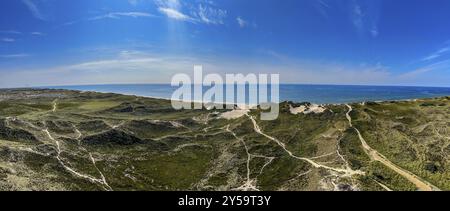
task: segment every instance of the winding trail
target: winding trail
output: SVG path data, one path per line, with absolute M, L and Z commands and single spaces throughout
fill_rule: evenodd
M 338 156 L 344 163 L 346 167 L 346 168 L 350 169 L 351 168 L 349 163 L 345 158 L 340 152 L 341 148 L 340 149 L 340 144 L 342 139 L 343 138 L 339 139 L 336 145 L 337 145 L 336 149 L 336 153 Z
M 61 146 L 59 141 L 53 137 L 49 131 L 47 126 L 44 126 L 45 129 L 39 128 L 28 122 L 22 121 L 34 129 L 40 130 L 46 134 L 50 140 L 54 142 L 56 146 L 56 151 L 57 153 L 55 157 L 60 165 L 67 171 L 73 175 L 80 178 L 85 179 L 93 183 L 97 183 L 101 185 L 105 190 L 109 191 L 113 190 L 106 181 L 106 180 L 103 174 L 97 166 L 96 162 L 91 153 L 87 151 L 84 147 L 81 146 L 81 142 L 80 138 L 82 137 L 82 133 L 72 124 L 77 135 L 76 139 L 79 145 L 89 156 L 89 158 L 96 169 L 100 173 L 101 179 L 94 178 L 94 177 L 77 172 L 76 170 L 70 167 L 65 164 L 61 157 L 62 149 L 61 151 Z M 53 113 L 56 112 L 58 99 L 54 99 L 52 110 L 48 111 Z M 9 121 L 16 121 L 17 119 L 13 117 L 6 117 L 6 123 L 9 127 Z M 37 153 L 30 149 L 29 151 Z M 44 121 L 44 125 L 46 125 L 45 123 Z
M 385 185 L 375 180 L 374 180 L 377 184 L 387 191 L 394 191 Z
M 308 170 L 308 171 L 300 173 L 295 177 L 287 181 L 289 182 L 293 181 L 308 174 L 312 172 L 312 170 Z
M 365 173 L 361 171 L 357 170 L 352 170 L 352 169 L 348 167 L 345 169 L 331 167 L 320 164 L 316 162 L 311 159 L 302 157 L 299 157 L 295 155 L 290 151 L 286 148 L 285 144 L 280 141 L 277 139 L 264 133 L 260 128 L 253 116 L 246 114 L 246 115 L 252 122 L 254 126 L 254 131 L 259 134 L 273 141 L 279 145 L 284 151 L 288 153 L 290 157 L 307 162 L 316 168 L 321 168 L 332 171 L 334 172 L 343 174 L 344 177 L 350 177 L 354 175 L 364 175 Z
M 250 153 L 248 147 L 243 139 L 238 137 L 234 132 L 229 129 L 230 125 L 228 125 L 225 130 L 234 136 L 236 140 L 238 140 L 242 143 L 245 148 L 245 149 L 247 156 L 246 169 L 247 167 L 247 179 L 245 183 L 241 186 L 237 188 L 236 188 L 232 190 L 239 191 L 261 191 L 254 185 L 257 184 L 257 180 L 255 179 L 251 179 L 250 176 L 251 172 L 250 167 L 250 163 L 252 159 L 253 155 L 251 154 Z M 261 171 L 262 172 L 264 168 L 269 164 L 267 162 L 263 167 Z
M 88 180 L 93 183 L 98 183 L 103 184 L 103 181 L 92 177 L 91 176 L 82 174 L 78 172 L 64 164 L 64 163 L 61 158 L 61 150 L 59 141 L 54 138 L 47 129 L 43 130 L 43 132 L 45 132 L 49 138 L 51 140 L 55 142 L 57 148 L 57 153 L 56 158 L 62 167 L 72 174 L 80 178 L 82 178 Z
M 56 99 L 53 101 L 53 105 L 52 112 L 56 112 L 57 108 L 57 105 L 58 99 Z
M 440 189 L 430 183 L 408 171 L 400 167 L 393 163 L 384 156 L 377 151 L 370 147 L 357 128 L 353 126 L 352 121 L 350 114 L 353 110 L 353 109 L 349 104 L 345 105 L 349 108 L 348 113 L 347 111 L 346 116 L 349 122 L 350 127 L 354 129 L 357 133 L 362 145 L 365 152 L 372 160 L 379 161 L 387 167 L 399 174 L 415 185 L 420 191 L 440 191 Z
M 100 174 L 102 183 L 107 189 L 112 191 L 113 190 L 109 184 L 108 184 L 104 175 L 101 170 L 100 170 L 96 164 L 96 162 L 94 158 L 90 152 L 84 147 L 81 144 L 81 140 L 82 134 L 75 125 L 72 124 L 73 127 L 76 133 L 78 134 L 76 139 L 78 142 L 79 147 L 88 154 L 91 161 L 93 165 L 99 174 Z
M 80 173 L 66 165 L 61 158 L 61 149 L 60 142 L 51 135 L 47 127 L 45 126 L 46 128 L 42 130 L 48 137 L 48 138 L 56 144 L 56 148 L 57 152 L 56 158 L 62 167 L 72 174 L 73 175 L 80 178 L 85 179 L 93 183 L 97 183 L 101 184 L 104 189 L 107 190 L 112 190 L 112 188 L 106 182 L 105 178 L 95 164 L 95 161 L 90 153 L 89 154 L 91 160 L 94 164 L 98 171 L 100 172 L 102 179 L 98 179 L 91 176 Z M 51 111 L 49 112 L 56 112 L 58 99 L 53 100 L 53 107 Z M 79 139 L 82 135 L 80 131 L 77 128 L 76 130 L 78 134 L 78 138 L 77 139 L 79 144 L 80 144 L 80 140 Z

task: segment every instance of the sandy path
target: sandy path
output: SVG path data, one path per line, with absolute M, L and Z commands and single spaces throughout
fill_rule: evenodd
M 53 105 L 52 112 L 56 112 L 57 108 L 57 105 L 58 99 L 56 99 L 53 101 Z
M 71 168 L 66 165 L 65 164 L 62 160 L 60 154 L 61 156 L 61 150 L 59 141 L 54 138 L 47 129 L 43 130 L 43 132 L 47 135 L 49 139 L 55 142 L 56 146 L 57 153 L 56 158 L 62 167 L 75 176 L 81 178 L 88 180 L 93 183 L 98 183 L 104 185 L 103 180 L 92 177 L 91 176 L 82 174 Z M 109 189 L 104 188 L 107 190 Z
M 90 152 L 84 147 L 81 144 L 81 140 L 82 134 L 75 125 L 72 125 L 74 129 L 77 134 L 77 138 L 76 138 L 78 142 L 79 147 L 88 154 L 91 161 L 93 165 L 98 172 L 100 174 L 103 185 L 107 187 L 107 190 L 113 190 L 109 184 L 107 182 L 105 177 L 103 173 L 98 167 L 94 158 Z
M 65 165 L 60 156 L 61 153 L 60 142 L 53 138 L 51 134 L 49 133 L 48 129 L 46 129 L 42 131 L 45 132 L 49 138 L 51 140 L 55 142 L 57 151 L 57 155 L 56 157 L 59 163 L 68 171 L 78 177 L 90 180 L 92 182 L 102 182 L 90 176 L 79 173 L 69 167 Z
M 73 125 L 72 126 L 74 127 L 75 131 L 77 134 L 77 138 L 76 138 L 80 147 L 86 152 L 87 152 L 92 163 L 101 176 L 101 179 L 98 179 L 91 176 L 82 174 L 69 167 L 65 165 L 60 156 L 61 152 L 60 144 L 59 141 L 54 138 L 47 129 L 46 129 L 42 131 L 46 133 L 50 140 L 54 141 L 57 147 L 57 154 L 56 158 L 61 165 L 68 171 L 74 175 L 81 178 L 86 179 L 94 183 L 99 183 L 103 186 L 104 186 L 105 190 L 113 190 L 106 181 L 106 179 L 103 174 L 98 167 L 97 168 L 96 162 L 91 153 L 87 151 L 84 147 L 81 146 L 81 143 L 80 138 L 82 137 L 82 133 Z M 57 111 L 58 99 L 53 100 L 53 107 L 51 111 L 51 112 L 55 112 Z
M 352 119 L 350 115 L 350 114 L 353 110 L 351 106 L 347 105 L 349 109 L 349 110 L 346 114 L 346 116 L 349 122 L 350 127 L 352 127 L 356 131 L 364 149 L 364 150 L 369 157 L 373 160 L 378 161 L 399 174 L 415 185 L 420 191 L 439 191 L 440 189 L 419 177 L 406 170 L 405 170 L 398 166 L 393 163 L 384 156 L 377 151 L 373 149 L 368 145 L 366 141 L 362 136 L 359 130 L 352 125 Z
M 251 160 L 256 157 L 268 159 L 269 161 L 265 163 L 265 164 L 261 169 L 259 175 L 261 175 L 265 167 L 269 165 L 275 158 L 273 157 L 268 157 L 260 155 L 254 155 L 249 152 L 249 149 L 245 142 L 242 138 L 240 138 L 232 131 L 229 128 L 230 124 L 226 127 L 226 131 L 233 135 L 234 137 L 242 143 L 245 149 L 247 156 L 246 169 L 247 167 L 247 179 L 245 183 L 241 186 L 237 188 L 236 188 L 232 190 L 239 191 L 261 191 L 256 187 L 257 181 L 256 179 L 251 179 L 250 176 L 251 172 L 250 165 Z
M 299 157 L 295 155 L 290 151 L 286 148 L 285 144 L 280 141 L 277 139 L 264 133 L 260 128 L 253 116 L 247 114 L 254 126 L 254 131 L 259 134 L 273 141 L 279 145 L 286 152 L 293 158 L 307 162 L 316 168 L 322 168 L 343 174 L 343 176 L 347 176 L 349 177 L 355 175 L 364 175 L 365 173 L 361 171 L 357 170 L 356 171 L 348 168 L 344 169 L 331 167 L 320 164 L 308 158 Z
M 384 189 L 387 191 L 394 191 L 390 189 L 390 188 L 383 184 L 375 180 L 374 181 Z

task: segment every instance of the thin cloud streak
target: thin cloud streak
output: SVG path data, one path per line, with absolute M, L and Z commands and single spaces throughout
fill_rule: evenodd
M 356 30 L 361 36 L 367 34 L 374 38 L 378 37 L 380 33 L 378 25 L 379 10 L 380 6 L 378 0 L 371 0 L 369 4 L 361 4 L 364 2 L 359 2 L 355 0 L 350 5 L 350 16 L 352 24 Z
M 41 20 L 46 20 L 45 16 L 43 15 L 35 3 L 31 0 L 22 0 L 22 1 L 26 6 L 35 18 Z
M 171 8 L 158 8 L 158 9 L 161 13 L 165 15 L 169 18 L 180 21 L 194 21 L 194 19 L 189 16 L 184 14 L 180 12 L 175 9 Z
M 96 21 L 106 19 L 113 19 L 120 20 L 120 19 L 125 17 L 132 18 L 153 18 L 158 17 L 155 15 L 150 13 L 144 12 L 111 12 L 106 14 L 93 17 L 85 19 L 78 20 L 72 21 L 67 22 L 62 24 L 61 26 L 69 26 L 85 21 Z
M 38 36 L 44 36 L 47 34 L 40 32 L 31 32 L 31 35 Z
M 4 42 L 15 42 L 16 40 L 12 38 L 2 38 L 1 41 Z
M 0 58 L 7 59 L 11 59 L 20 58 L 29 57 L 29 55 L 27 54 L 9 54 L 7 55 L 0 55 Z
M 1 32 L 0 30 L 0 34 L 14 34 L 19 35 L 23 33 L 15 30 L 2 30 Z
M 418 77 L 426 73 L 433 71 L 442 70 L 446 70 L 450 68 L 450 58 L 449 60 L 445 60 L 437 62 L 415 70 L 405 73 L 400 76 L 400 78 L 409 79 Z
M 422 61 L 430 61 L 438 58 L 442 56 L 446 53 L 450 51 L 450 47 L 446 47 L 441 49 L 440 49 L 434 53 L 422 59 Z
M 214 25 L 224 25 L 224 20 L 227 16 L 228 12 L 225 10 L 214 8 L 207 5 L 214 5 L 210 3 L 206 5 L 201 4 L 193 5 L 186 3 L 188 5 L 185 10 L 189 11 L 190 15 L 183 11 L 182 4 L 177 0 L 168 0 L 166 1 L 158 0 L 154 2 L 158 8 L 159 12 L 164 15 L 168 18 L 178 21 L 185 21 L 193 23 L 200 23 Z
M 244 27 L 248 26 L 248 22 L 241 18 L 242 17 L 237 17 L 236 20 L 237 22 L 241 29 L 242 28 L 246 28 Z
M 313 5 L 316 9 L 323 17 L 328 18 L 328 12 L 330 11 L 328 11 L 331 7 L 328 3 L 323 0 L 314 0 Z
M 227 11 L 219 9 L 215 9 L 207 6 L 204 6 L 201 4 L 198 5 L 198 10 L 193 12 L 198 19 L 202 22 L 206 24 L 210 24 L 217 25 L 224 24 L 224 23 L 223 19 L 227 17 Z
M 114 19 L 119 19 L 122 17 L 130 17 L 134 18 L 145 17 L 155 17 L 155 15 L 149 13 L 143 12 L 112 12 L 114 13 L 110 13 L 103 15 L 94 17 L 89 19 L 90 20 L 94 20 L 109 19 L 107 18 Z

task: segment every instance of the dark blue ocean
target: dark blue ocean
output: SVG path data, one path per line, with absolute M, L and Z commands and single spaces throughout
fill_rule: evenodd
M 343 85 L 300 85 L 284 84 L 280 86 L 280 101 L 308 102 L 320 104 L 345 103 L 372 101 L 379 101 L 402 100 L 422 98 L 429 98 L 443 96 L 450 96 L 450 87 L 445 88 L 433 87 L 416 87 L 394 86 L 365 86 Z M 169 85 L 161 84 L 131 84 L 129 85 L 93 85 L 71 86 L 62 86 L 44 87 L 48 88 L 66 89 L 84 91 L 92 91 L 108 93 L 116 93 L 121 94 L 170 99 L 173 93 L 177 88 Z

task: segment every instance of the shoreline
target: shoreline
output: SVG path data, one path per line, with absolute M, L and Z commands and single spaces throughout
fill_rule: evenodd
M 81 93 L 89 93 L 112 94 L 125 96 L 129 96 L 161 100 L 172 101 L 172 99 L 163 97 L 149 96 L 121 93 L 110 92 L 94 91 L 85 91 L 73 89 L 55 88 L 0 88 L 0 91 L 17 91 L 24 90 L 22 91 L 30 90 L 28 91 L 38 90 L 69 91 Z M 358 104 L 362 104 L 370 102 L 378 103 L 399 102 L 408 102 L 422 100 L 442 98 L 446 98 L 450 97 L 450 95 L 443 95 L 441 96 L 430 97 L 418 98 L 407 98 L 403 99 L 383 100 L 361 101 L 348 102 L 336 103 L 318 103 L 306 101 L 298 102 L 299 101 L 285 100 L 281 101 L 277 104 L 280 104 L 285 102 L 300 103 L 310 103 L 314 105 L 326 106 L 327 105 L 335 105 Z M 245 109 L 253 108 L 262 104 L 254 105 L 250 105 L 234 103 L 224 102 L 226 103 L 214 103 L 212 104 L 237 105 L 244 105 Z M 193 100 L 191 101 L 178 101 L 185 103 L 204 103 L 202 102 Z
M 322 83 L 324 84 L 317 83 L 319 84 L 297 83 L 281 83 L 278 85 L 299 86 L 297 85 L 304 86 L 335 86 L 346 87 L 344 86 L 351 87 L 395 87 L 418 88 L 439 88 L 450 89 L 450 85 L 446 86 L 438 86 L 416 85 L 394 85 L 388 84 L 384 85 L 358 84 L 330 84 Z M 170 85 L 170 83 L 106 83 L 104 84 L 83 84 L 61 85 L 56 85 L 40 86 L 18 87 L 7 87 L 1 88 L 0 86 L 0 90 L 5 89 L 26 89 L 41 88 L 64 87 L 90 86 L 120 86 L 141 85 L 139 86 L 146 85 Z M 227 84 L 222 84 L 225 85 Z
M 393 102 L 409 102 L 414 101 L 431 99 L 442 98 L 450 97 L 450 95 L 446 95 L 446 96 L 435 97 L 425 98 L 414 98 L 408 99 L 386 100 L 368 101 L 364 101 L 341 103 L 323 103 L 323 104 L 304 101 L 305 102 L 298 102 L 287 100 L 281 101 L 277 104 L 285 103 L 283 102 L 304 103 L 309 103 L 317 105 L 339 105 L 354 104 L 358 104 L 370 102 L 380 103 Z M 147 98 L 154 99 L 171 101 L 173 100 L 169 98 L 150 96 L 144 96 L 132 94 L 126 94 L 110 92 L 90 91 L 84 91 L 65 89 L 48 89 L 51 90 L 58 90 L 75 91 L 83 93 L 84 92 L 100 93 L 105 94 L 116 94 L 126 96 L 130 96 Z M 202 103 L 204 102 L 194 101 L 182 101 L 180 102 L 191 103 Z M 225 102 L 224 105 L 228 105 L 232 104 L 239 105 L 239 104 Z M 260 104 L 256 105 L 248 105 L 251 107 L 259 106 Z

